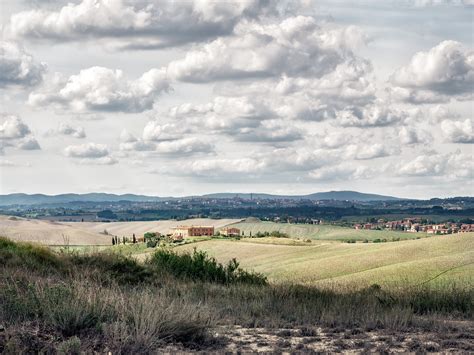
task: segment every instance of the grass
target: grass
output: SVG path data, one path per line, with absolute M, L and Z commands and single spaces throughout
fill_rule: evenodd
M 437 329 L 445 319 L 471 320 L 474 315 L 474 290 L 466 284 L 453 284 L 440 288 L 428 284 L 406 287 L 387 287 L 375 285 L 364 287 L 355 287 L 348 284 L 322 288 L 294 284 L 257 282 L 253 279 L 241 278 L 242 273 L 257 276 L 239 268 L 237 264 L 220 265 L 218 261 L 201 252 L 182 254 L 160 249 L 144 264 L 130 257 L 116 253 L 98 253 L 92 254 L 60 253 L 29 244 L 15 243 L 0 237 L 0 322 L 6 329 L 0 336 L 0 352 L 21 353 L 69 352 L 156 353 L 165 349 L 214 351 L 222 348 L 226 340 L 215 334 L 219 326 L 231 327 L 237 325 L 244 327 L 291 328 L 311 329 L 315 327 L 377 329 L 404 331 L 412 329 Z M 251 244 L 257 246 L 310 250 L 311 247 Z M 250 243 L 215 241 L 230 246 L 246 245 Z
M 411 240 L 394 243 L 360 243 L 352 244 L 328 241 L 314 241 L 308 245 L 290 245 L 259 243 L 260 239 L 243 239 L 239 241 L 212 241 L 202 242 L 197 245 L 198 249 L 206 251 L 221 262 L 226 262 L 232 258 L 237 258 L 243 267 L 265 274 L 273 282 L 293 282 L 311 285 L 338 284 L 355 284 L 364 287 L 377 283 L 389 286 L 401 284 L 412 285 L 428 280 L 448 269 L 448 271 L 429 283 L 431 284 L 454 283 L 464 284 L 474 286 L 474 233 L 456 235 L 439 236 L 417 240 Z M 190 251 L 190 246 L 178 246 L 176 251 Z
M 351 228 L 329 225 L 295 224 L 269 222 L 265 221 L 257 222 L 247 222 L 245 221 L 237 223 L 231 225 L 243 231 L 245 237 L 249 237 L 251 232 L 253 237 L 258 233 L 271 232 L 276 231 L 284 233 L 293 238 L 308 238 L 316 240 L 337 240 L 342 241 L 351 240 L 362 241 L 366 240 L 371 241 L 378 239 L 390 241 L 399 239 L 402 240 L 422 238 L 428 236 L 424 233 L 413 233 L 393 231 L 377 230 L 358 230 Z

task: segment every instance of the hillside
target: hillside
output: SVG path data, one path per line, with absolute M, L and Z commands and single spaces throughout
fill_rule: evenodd
M 55 195 L 15 193 L 14 194 L 0 195 L 0 206 L 19 205 L 59 204 L 74 202 L 116 202 L 120 201 L 145 202 L 171 200 L 176 199 L 176 197 L 166 197 L 126 194 L 93 193 L 81 194 L 72 193 Z M 322 192 L 305 195 L 276 195 L 257 193 L 253 194 L 247 193 L 218 193 L 199 196 L 190 196 L 182 198 L 231 198 L 238 197 L 246 199 L 254 198 L 257 199 L 290 199 L 299 200 L 303 199 L 308 200 L 338 200 L 361 201 L 374 201 L 397 200 L 398 198 L 390 196 L 363 193 L 352 191 L 332 191 L 328 192 Z
M 240 261 L 242 266 L 268 275 L 272 281 L 309 284 L 340 283 L 362 286 L 374 283 L 400 285 L 415 284 L 428 280 L 442 272 L 454 268 L 439 277 L 433 283 L 445 282 L 449 281 L 474 286 L 474 233 L 386 243 L 359 243 L 353 244 L 325 241 L 316 241 L 307 246 L 296 246 L 260 243 L 248 238 L 237 241 L 207 241 L 179 247 L 178 250 L 190 250 L 197 246 L 199 250 L 205 250 L 222 262 L 235 257 Z
M 399 200 L 400 198 L 396 197 L 364 193 L 353 191 L 331 191 L 327 192 L 321 192 L 304 195 L 279 195 L 256 193 L 219 193 L 203 195 L 202 197 L 211 198 L 232 198 L 236 197 L 244 199 L 288 199 L 299 200 L 303 199 L 308 200 L 319 200 L 362 201 L 380 201 Z
M 72 193 L 68 194 L 51 195 L 39 194 L 33 194 L 15 193 L 17 194 L 0 195 L 0 206 L 15 205 L 26 205 L 49 204 L 56 204 L 74 202 L 106 202 L 129 201 L 136 202 L 159 201 L 167 198 L 165 198 L 150 196 L 127 194 L 120 195 L 104 193 L 98 193 L 76 194 Z
M 286 223 L 278 223 L 256 220 L 246 220 L 232 225 L 242 230 L 245 236 L 250 236 L 250 232 L 254 236 L 259 232 L 267 232 L 278 231 L 284 233 L 293 238 L 308 238 L 316 240 L 342 240 L 340 241 L 351 240 L 363 241 L 365 240 L 372 241 L 376 239 L 385 239 L 388 241 L 395 239 L 413 239 L 426 237 L 426 233 L 411 233 L 394 231 L 362 230 L 331 225 L 292 224 Z
M 125 236 L 131 238 L 133 233 L 140 236 L 149 231 L 157 231 L 161 233 L 168 233 L 170 228 L 180 225 L 197 225 L 201 224 L 212 225 L 218 228 L 228 224 L 237 222 L 240 220 L 224 219 L 219 220 L 205 219 L 192 219 L 180 221 L 167 220 L 163 221 L 127 222 L 113 222 L 109 223 L 93 222 L 54 222 L 39 220 L 0 216 L 0 236 L 4 236 L 19 241 L 38 242 L 47 245 L 64 245 L 67 240 L 70 245 L 111 245 L 111 240 L 110 236 L 103 234 L 104 230 L 111 234 L 119 236 Z

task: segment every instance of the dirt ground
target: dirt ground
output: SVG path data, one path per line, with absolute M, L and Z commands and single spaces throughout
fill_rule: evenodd
M 305 352 L 340 352 L 349 353 L 372 352 L 383 353 L 388 352 L 392 353 L 419 352 L 459 352 L 466 353 L 474 351 L 474 328 L 472 324 L 468 327 L 451 327 L 438 332 L 428 332 L 409 330 L 405 331 L 371 330 L 356 328 L 349 329 L 335 328 L 311 328 L 305 327 L 298 329 L 278 329 L 274 330 L 259 328 L 246 328 L 236 327 L 231 330 L 223 330 L 223 334 L 229 339 L 229 343 L 225 346 L 226 351 L 235 352 L 280 352 L 284 353 Z
M 232 353 L 271 353 L 282 354 L 305 353 L 380 353 L 458 353 L 474 353 L 474 322 L 447 322 L 441 325 L 435 330 L 412 329 L 393 331 L 395 330 L 327 327 L 304 327 L 288 329 L 246 328 L 239 326 L 228 326 L 212 329 L 212 336 L 207 344 L 193 345 L 170 344 L 156 351 L 157 354 L 181 354 L 194 353 L 209 354 Z M 37 327 L 27 324 L 18 329 L 12 329 L 4 328 L 0 323 L 0 353 L 13 354 L 19 349 L 40 350 L 55 349 L 65 341 L 52 334 L 43 334 Z M 88 353 L 92 350 L 97 353 L 108 353 L 108 348 L 96 342 L 91 343 L 86 339 L 81 339 L 81 352 Z

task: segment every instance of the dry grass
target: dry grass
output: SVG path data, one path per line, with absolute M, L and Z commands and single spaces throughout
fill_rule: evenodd
M 337 240 L 341 241 L 348 240 L 356 240 L 360 241 L 367 240 L 371 241 L 375 239 L 385 239 L 390 242 L 393 238 L 403 240 L 427 237 L 427 233 L 410 233 L 394 231 L 362 230 L 357 230 L 350 228 L 328 225 L 294 224 L 269 222 L 265 221 L 255 222 L 249 222 L 243 221 L 232 225 L 245 232 L 245 236 L 249 236 L 251 232 L 254 237 L 258 233 L 277 231 L 284 233 L 294 238 L 308 238 L 318 240 Z
M 240 221 L 236 219 L 192 219 L 180 221 L 167 220 L 159 221 L 129 222 L 113 222 L 109 223 L 93 222 L 53 222 L 40 220 L 17 218 L 13 218 L 5 216 L 0 216 L 0 235 L 5 236 L 16 241 L 35 242 L 41 243 L 47 245 L 54 245 L 61 246 L 67 243 L 75 246 L 98 245 L 111 245 L 111 237 L 102 233 L 106 230 L 111 234 L 116 235 L 120 237 L 125 236 L 131 239 L 132 235 L 141 236 L 146 232 L 155 231 L 165 234 L 169 232 L 170 228 L 180 225 L 208 225 L 217 228 Z
M 415 287 L 386 288 L 373 286 L 362 289 L 339 285 L 326 289 L 289 284 L 257 285 L 237 283 L 224 284 L 178 279 L 167 273 L 160 272 L 153 263 L 141 263 L 117 254 L 99 254 L 89 255 L 59 254 L 34 246 L 13 243 L 0 238 L 0 322 L 6 329 L 0 336 L 0 352 L 20 353 L 29 352 L 76 352 L 151 353 L 200 349 L 205 351 L 232 349 L 221 336 L 214 335 L 223 327 L 229 331 L 236 327 L 273 329 L 283 336 L 282 329 L 287 329 L 285 341 L 261 340 L 272 344 L 270 351 L 277 351 L 301 344 L 304 349 L 312 349 L 309 344 L 293 340 L 300 335 L 309 340 L 316 337 L 314 329 L 325 329 L 326 350 L 362 349 L 341 338 L 346 330 L 360 329 L 357 334 L 376 331 L 409 334 L 442 331 L 446 334 L 454 334 L 443 324 L 446 319 L 458 319 L 460 323 L 472 319 L 474 310 L 474 291 L 465 285 L 437 288 L 426 285 Z M 463 349 L 470 340 L 455 340 L 451 337 L 438 344 L 438 349 Z M 428 349 L 430 342 L 416 338 L 411 348 Z M 379 346 L 382 341 L 370 340 Z M 232 336 L 226 336 L 232 342 Z
M 446 270 L 451 270 L 437 278 L 435 282 L 456 282 L 474 287 L 474 233 L 434 237 L 418 240 L 411 240 L 392 243 L 359 243 L 353 244 L 325 241 L 314 241 L 308 246 L 295 246 L 255 243 L 253 239 L 243 239 L 239 241 L 225 241 L 221 240 L 205 241 L 192 246 L 184 245 L 176 249 L 185 251 L 195 247 L 207 252 L 223 263 L 234 257 L 238 259 L 243 267 L 265 274 L 274 282 L 291 282 L 318 285 L 325 283 L 356 284 L 364 287 L 374 283 L 395 285 L 400 284 L 415 284 L 428 280 Z

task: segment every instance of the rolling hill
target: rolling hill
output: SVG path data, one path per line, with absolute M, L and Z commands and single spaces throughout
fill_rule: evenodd
M 279 244 L 278 237 L 271 243 L 267 240 L 265 244 L 255 239 L 244 238 L 239 241 L 210 240 L 177 247 L 182 251 L 191 251 L 196 247 L 200 250 L 204 250 L 222 262 L 226 262 L 233 258 L 238 259 L 242 266 L 266 274 L 272 281 L 308 284 L 329 285 L 337 284 L 365 286 L 375 283 L 401 287 L 422 283 L 434 278 L 431 284 L 459 283 L 458 285 L 474 286 L 474 233 L 462 234 L 386 243 L 361 243 L 351 244 L 329 241 L 314 241 L 306 246 Z
M 397 197 L 373 194 L 364 193 L 353 191 L 330 191 L 328 192 L 321 192 L 304 195 L 279 195 L 256 193 L 219 193 L 203 195 L 202 197 L 211 198 L 232 198 L 236 197 L 244 199 L 288 199 L 299 200 L 303 199 L 308 200 L 319 200 L 362 201 L 378 201 L 401 200 L 401 199 Z
M 120 201 L 143 202 L 150 202 L 163 201 L 177 199 L 177 197 L 166 197 L 126 194 L 93 193 L 79 194 L 72 193 L 55 195 L 15 193 L 13 194 L 0 195 L 0 206 L 19 205 L 59 204 L 74 202 L 116 202 Z M 257 193 L 222 193 L 208 194 L 200 196 L 181 197 L 184 198 L 211 198 L 215 199 L 222 198 L 232 198 L 237 197 L 245 199 L 290 199 L 299 200 L 303 199 L 308 200 L 332 200 L 367 201 L 380 201 L 397 200 L 400 198 L 389 196 L 363 193 L 352 191 L 332 191 L 328 192 L 321 192 L 305 195 L 277 195 Z

